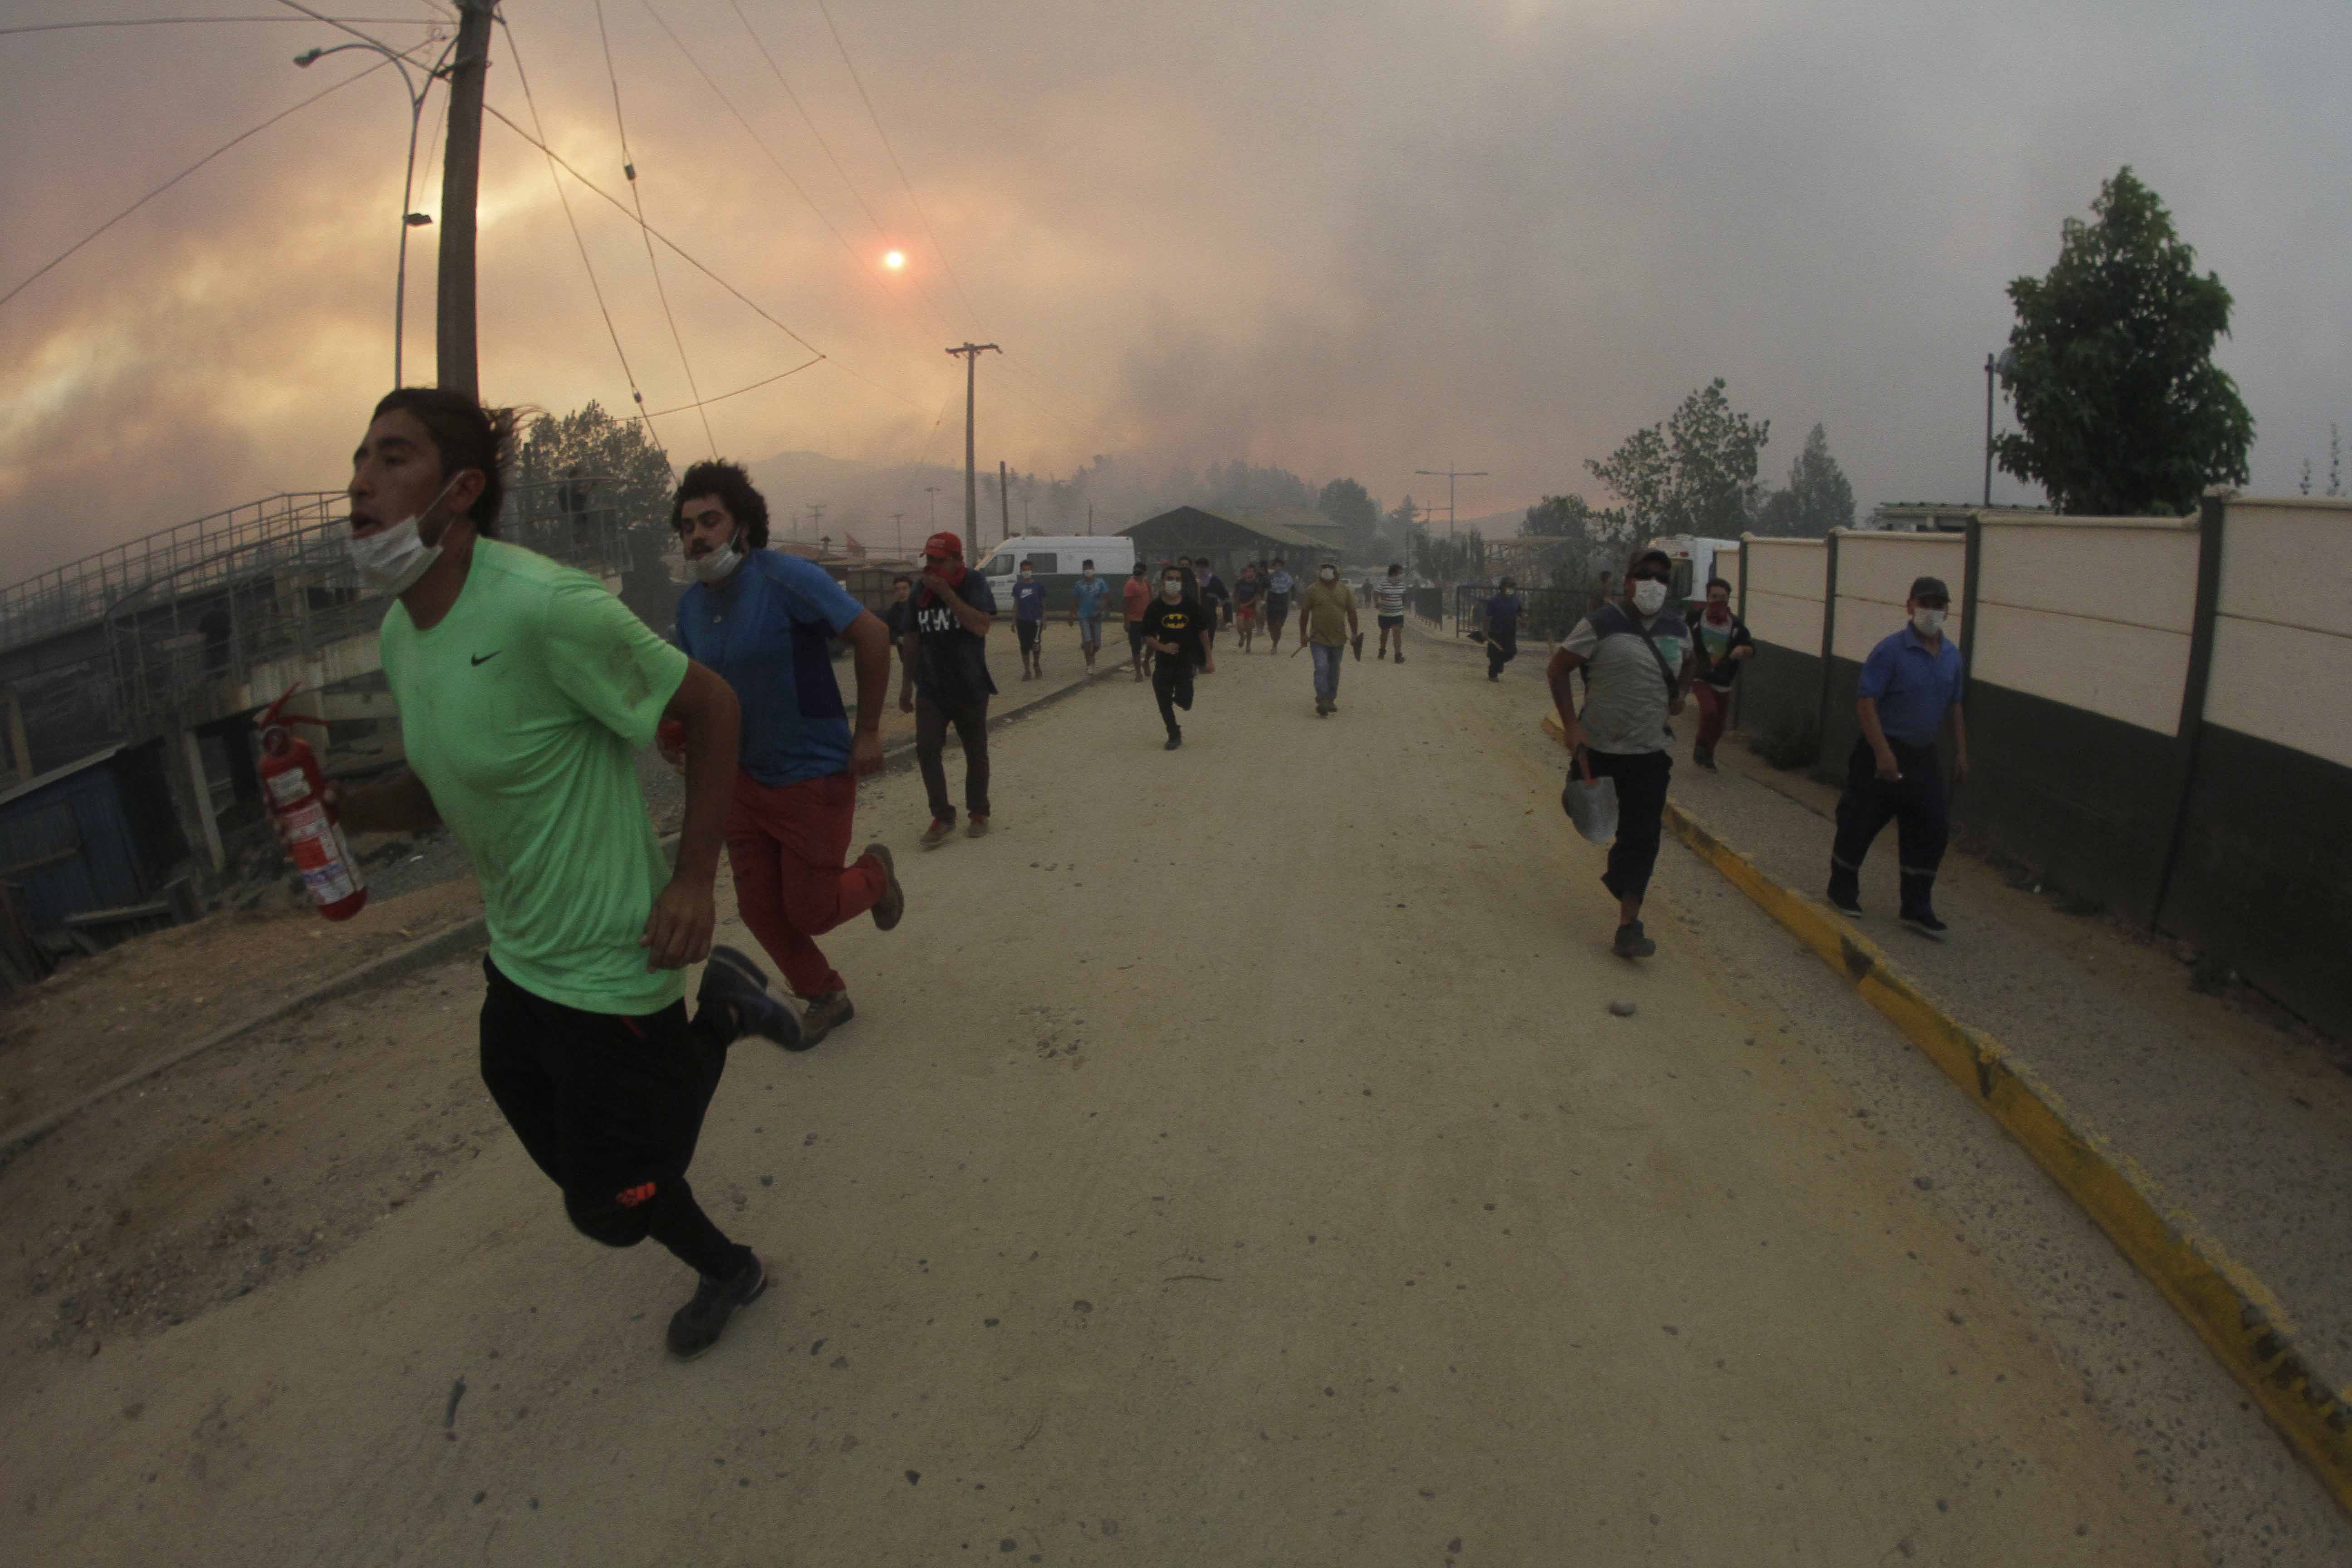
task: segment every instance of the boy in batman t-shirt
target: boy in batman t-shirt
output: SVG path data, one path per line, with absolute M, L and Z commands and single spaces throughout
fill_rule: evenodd
M 1144 613 L 1140 631 L 1146 646 L 1158 655 L 1151 668 L 1155 695 L 1168 734 L 1165 749 L 1173 751 L 1181 745 L 1181 731 L 1174 714 L 1178 707 L 1189 711 L 1192 704 L 1194 670 L 1214 673 L 1213 655 L 1205 640 L 1210 614 L 1198 600 L 1185 595 L 1181 573 L 1172 565 L 1162 572 L 1160 595 Z

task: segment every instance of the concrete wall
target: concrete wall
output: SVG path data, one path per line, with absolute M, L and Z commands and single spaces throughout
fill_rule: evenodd
M 1953 796 L 1956 825 L 2037 868 L 2047 879 L 2200 942 L 2310 1018 L 2352 1032 L 2352 896 L 2338 868 L 2352 862 L 2352 703 L 2334 699 L 2328 679 L 2352 656 L 2352 502 L 2232 499 L 2210 503 L 2203 520 L 1978 517 L 1969 535 L 1842 532 L 1833 542 L 1749 539 L 1748 620 L 1760 648 L 1742 680 L 1740 727 L 1790 734 L 1811 725 L 1822 738 L 1816 774 L 1838 779 L 1857 730 L 1852 710 L 1859 664 L 1877 640 L 1902 625 L 1902 602 L 1913 576 L 1941 576 L 1955 595 L 1948 630 L 1969 650 L 1971 777 Z

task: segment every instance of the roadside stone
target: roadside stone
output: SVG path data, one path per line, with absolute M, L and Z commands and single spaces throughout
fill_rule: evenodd
M 1612 1000 L 1608 1005 L 1608 1010 L 1611 1015 L 1620 1017 L 1630 1017 L 1635 1015 L 1637 1010 L 1635 1003 L 1629 999 L 1622 999 Z

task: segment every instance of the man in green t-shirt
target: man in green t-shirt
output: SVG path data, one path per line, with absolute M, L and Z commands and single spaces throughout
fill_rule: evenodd
M 1327 562 L 1319 566 L 1316 579 L 1300 600 L 1301 641 L 1308 649 L 1313 662 L 1317 715 L 1320 718 L 1336 710 L 1341 660 L 1351 638 L 1360 652 L 1360 636 L 1353 591 L 1339 584 L 1336 565 Z
M 562 1189 L 568 1216 L 585 1236 L 619 1247 L 653 1237 L 698 1272 L 699 1288 L 667 1326 L 670 1352 L 688 1359 L 714 1345 L 730 1316 L 765 1288 L 761 1258 L 720 1232 L 695 1200 L 685 1173 L 730 1043 L 745 1033 L 794 1044 L 797 1026 L 754 963 L 729 948 L 712 949 L 715 880 L 740 739 L 737 702 L 724 680 L 659 638 L 592 577 L 494 538 L 513 418 L 446 389 L 402 388 L 381 400 L 353 459 L 351 552 L 364 585 L 394 598 L 380 631 L 382 663 L 400 710 L 408 769 L 392 781 L 335 797 L 347 829 L 420 831 L 445 821 L 467 851 L 482 888 L 490 942 L 479 1038 L 482 1078 L 530 1157 Z M 675 874 L 667 867 L 636 784 L 634 757 L 667 719 L 684 724 L 688 800 Z M 680 970 L 708 956 L 696 1012 L 688 1020 Z

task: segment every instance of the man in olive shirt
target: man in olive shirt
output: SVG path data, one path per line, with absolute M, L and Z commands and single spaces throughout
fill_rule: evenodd
M 759 1257 L 722 1234 L 695 1200 L 685 1173 L 732 1040 L 748 1032 L 792 1044 L 797 1027 L 754 963 L 731 949 L 712 949 L 715 879 L 740 740 L 737 702 L 724 680 L 656 636 L 592 577 L 494 538 L 513 418 L 449 389 L 402 388 L 381 400 L 353 459 L 351 555 L 366 584 L 394 598 L 379 637 L 411 772 L 335 800 L 349 829 L 422 831 L 444 820 L 469 854 L 483 892 L 490 942 L 480 1026 L 481 1076 L 528 1153 L 561 1188 L 569 1218 L 587 1237 L 618 1247 L 652 1237 L 698 1272 L 699 1288 L 667 1325 L 670 1352 L 688 1359 L 714 1345 L 732 1312 L 759 1296 L 767 1279 Z M 633 758 L 667 719 L 684 726 L 688 798 L 676 873 L 670 873 L 641 800 Z M 688 1021 L 679 971 L 708 955 L 698 1013 Z
M 1337 565 L 1325 562 L 1299 602 L 1302 642 L 1308 647 L 1313 663 L 1318 717 L 1336 711 L 1341 660 L 1350 639 L 1360 637 L 1354 592 L 1339 583 Z

